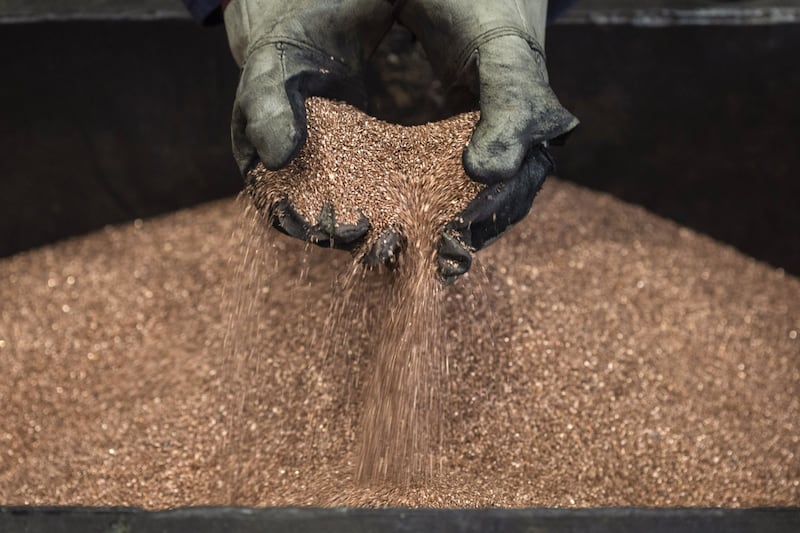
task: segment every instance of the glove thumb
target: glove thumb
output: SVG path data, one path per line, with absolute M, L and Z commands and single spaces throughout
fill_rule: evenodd
M 364 106 L 365 97 L 363 89 L 357 77 L 341 63 L 330 57 L 323 56 L 319 51 L 281 42 L 267 44 L 252 52 L 245 64 L 242 72 L 232 119 L 232 139 L 234 156 L 243 175 L 261 161 L 270 171 L 282 168 L 293 158 L 305 143 L 307 135 L 306 124 L 305 98 L 311 96 L 322 96 L 347 102 L 358 107 Z
M 258 50 L 247 61 L 242 72 L 232 119 L 232 139 L 234 156 L 241 172 L 246 173 L 260 161 L 270 170 L 281 168 L 292 158 L 304 143 L 306 135 L 305 120 L 305 111 L 302 99 L 299 95 L 293 99 L 287 91 L 286 81 L 281 63 L 284 59 L 272 44 Z
M 548 83 L 546 71 L 542 54 L 519 36 L 503 36 L 483 44 L 478 51 L 478 70 L 480 86 L 481 118 L 463 155 L 464 168 L 472 179 L 481 183 L 492 184 L 509 179 L 516 174 L 532 147 L 545 141 L 564 136 L 578 125 L 578 120 L 561 105 Z

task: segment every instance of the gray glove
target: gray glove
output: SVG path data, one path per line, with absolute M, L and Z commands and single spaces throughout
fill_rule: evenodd
M 480 97 L 481 118 L 463 155 L 464 168 L 471 178 L 489 186 L 446 230 L 439 248 L 439 270 L 445 281 L 451 281 L 468 270 L 471 263 L 471 253 L 492 242 L 509 227 L 525 217 L 547 173 L 553 170 L 552 161 L 546 151 L 546 142 L 563 139 L 579 122 L 562 106 L 549 86 L 543 48 L 548 0 L 399 0 L 395 5 L 396 17 L 418 37 L 437 74 L 451 90 L 467 89 Z
M 362 67 L 393 23 L 391 5 L 385 0 L 233 0 L 225 10 L 224 17 L 229 43 L 235 59 L 242 69 L 232 117 L 232 140 L 234 156 L 244 176 L 261 160 L 268 169 L 274 170 L 285 166 L 305 143 L 307 134 L 304 100 L 310 96 L 320 96 L 345 101 L 363 109 L 365 102 L 365 93 L 361 80 Z M 330 210 L 320 214 L 323 220 L 307 221 L 293 209 L 290 197 L 274 206 L 273 219 L 277 228 L 293 236 L 326 246 L 349 247 L 367 232 L 369 224 L 364 219 L 356 226 L 339 227 Z

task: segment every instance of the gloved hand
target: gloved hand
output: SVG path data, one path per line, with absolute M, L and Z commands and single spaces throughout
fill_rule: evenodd
M 531 149 L 514 177 L 488 185 L 467 207 L 457 218 L 446 225 L 438 246 L 438 271 L 445 284 L 450 284 L 470 269 L 472 259 L 470 251 L 477 251 L 496 240 L 503 232 L 526 216 L 547 175 L 551 174 L 555 165 L 543 144 L 538 144 Z
M 322 96 L 347 102 L 363 108 L 366 98 L 361 79 L 362 67 L 392 25 L 391 5 L 384 0 L 232 0 L 225 10 L 224 17 L 229 42 L 234 58 L 242 69 L 232 117 L 232 140 L 234 156 L 244 176 L 261 161 L 271 171 L 286 165 L 304 144 L 307 136 L 304 100 L 310 96 Z M 350 247 L 367 233 L 370 224 L 364 219 L 352 226 L 337 225 L 333 210 L 324 210 L 315 222 L 307 220 L 292 208 L 291 198 L 285 198 L 272 207 L 273 225 L 287 234 L 325 246 Z
M 446 228 L 439 246 L 439 272 L 447 283 L 468 270 L 471 264 L 471 253 L 487 245 L 526 215 L 546 175 L 553 170 L 552 161 L 546 151 L 547 142 L 561 140 L 577 126 L 578 120 L 562 107 L 549 85 L 543 47 L 548 0 L 399 0 L 395 5 L 396 17 L 418 37 L 439 77 L 452 90 L 467 89 L 480 96 L 481 118 L 463 155 L 464 168 L 471 178 L 489 186 Z

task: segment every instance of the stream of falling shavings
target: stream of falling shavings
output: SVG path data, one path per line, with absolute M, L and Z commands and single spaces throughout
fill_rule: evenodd
M 379 310 L 379 321 L 375 340 L 372 370 L 366 386 L 357 469 L 357 477 L 360 481 L 386 480 L 407 484 L 416 480 L 429 479 L 435 472 L 438 447 L 441 442 L 441 397 L 439 389 L 444 351 L 441 322 L 441 287 L 436 275 L 435 246 L 441 223 L 436 216 L 420 216 L 420 207 L 430 200 L 424 187 L 416 189 L 416 184 L 408 183 L 394 190 L 406 197 L 396 205 L 402 206 L 399 216 L 408 244 L 400 259 L 399 267 L 386 282 L 384 304 Z
M 372 370 L 365 395 L 357 470 L 357 477 L 360 481 L 383 480 L 408 484 L 415 481 L 429 479 L 435 472 L 438 445 L 441 441 L 441 397 L 439 391 L 442 351 L 437 329 L 439 314 L 436 280 L 428 272 L 420 276 L 412 270 L 410 274 L 392 281 L 381 321 L 383 330 L 376 343 Z
M 258 427 L 259 413 L 265 406 L 258 392 L 259 385 L 272 377 L 262 374 L 262 360 L 266 357 L 263 330 L 276 320 L 280 310 L 271 301 L 271 285 L 280 266 L 275 232 L 267 230 L 270 226 L 264 214 L 253 206 L 246 194 L 241 194 L 237 200 L 241 208 L 239 220 L 231 237 L 231 249 L 233 253 L 229 260 L 229 268 L 233 275 L 228 280 L 223 299 L 223 316 L 227 318 L 225 337 L 223 342 L 224 358 L 223 368 L 226 386 L 221 407 L 227 419 L 223 452 L 226 497 L 229 502 L 241 501 L 247 491 L 247 480 L 259 467 Z M 301 283 L 305 277 L 303 268 L 294 282 Z
M 360 413 L 356 431 L 358 439 L 355 478 L 363 484 L 387 482 L 403 486 L 429 481 L 439 469 L 441 457 L 442 427 L 442 372 L 446 359 L 446 330 L 442 327 L 441 312 L 444 291 L 436 273 L 436 247 L 443 224 L 452 216 L 453 205 L 460 199 L 458 189 L 451 189 L 441 176 L 422 176 L 388 173 L 382 177 L 383 200 L 394 215 L 393 225 L 401 230 L 408 242 L 395 271 L 366 273 L 356 260 L 342 277 L 324 328 L 327 345 L 324 352 L 354 369 L 349 380 L 349 398 L 358 398 L 357 403 L 347 402 Z M 363 361 L 354 360 L 348 348 L 358 332 L 365 332 L 367 350 Z
M 296 210 L 312 223 L 326 204 L 332 207 L 342 221 L 351 223 L 364 214 L 372 224 L 364 246 L 353 254 L 358 257 L 386 228 L 400 229 L 408 243 L 396 272 L 365 274 L 356 259 L 340 280 L 322 330 L 322 352 L 348 367 L 345 404 L 360 415 L 349 423 L 358 440 L 355 476 L 359 482 L 387 481 L 403 485 L 430 479 L 437 468 L 442 431 L 441 384 L 447 338 L 441 320 L 442 288 L 436 274 L 436 250 L 443 226 L 465 208 L 482 187 L 464 175 L 460 155 L 477 118 L 474 113 L 419 127 L 404 127 L 378 121 L 345 104 L 314 98 L 307 100 L 308 142 L 289 166 L 273 173 L 260 166 L 251 173 L 248 190 L 256 205 L 266 208 L 288 197 Z M 359 359 L 356 338 L 367 346 Z
M 355 480 L 363 484 L 389 482 L 402 485 L 429 480 L 436 470 L 441 439 L 441 397 L 439 390 L 442 374 L 444 330 L 439 328 L 441 289 L 435 275 L 435 263 L 418 252 L 417 246 L 403 255 L 399 269 L 394 272 L 378 271 L 368 272 L 359 262 L 353 262 L 336 282 L 328 316 L 323 329 L 322 356 L 332 364 L 346 366 L 342 402 L 347 412 L 348 433 L 354 438 Z

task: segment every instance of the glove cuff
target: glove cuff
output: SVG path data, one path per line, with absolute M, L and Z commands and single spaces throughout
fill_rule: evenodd
M 439 0 L 396 0 L 392 3 L 396 19 L 413 31 L 421 42 L 435 70 L 446 85 L 453 85 L 462 81 L 460 77 L 476 55 L 477 50 L 494 39 L 511 36 L 521 38 L 537 52 L 537 56 L 543 56 L 544 23 L 546 14 L 547 0 L 530 0 L 523 2 L 507 0 L 490 2 Z
M 230 46 L 237 63 L 241 66 L 249 55 L 266 44 L 281 42 L 309 50 L 313 50 L 355 69 L 359 68 L 373 52 L 391 26 L 391 5 L 385 0 L 343 0 L 339 3 L 316 0 L 236 0 L 229 3 L 224 15 Z

